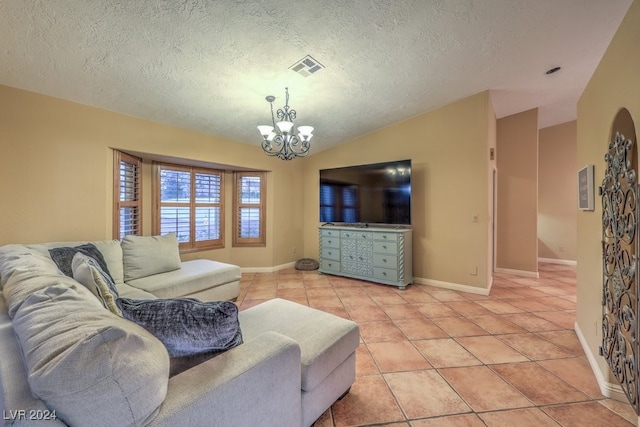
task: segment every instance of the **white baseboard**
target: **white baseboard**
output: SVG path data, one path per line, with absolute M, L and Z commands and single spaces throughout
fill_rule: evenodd
M 249 267 L 241 268 L 241 273 L 271 273 L 285 269 L 295 267 L 296 261 L 271 267 Z
M 599 386 L 601 392 L 605 397 L 622 402 L 628 402 L 626 395 L 619 384 L 616 384 L 606 381 L 600 369 L 595 356 L 591 352 L 587 342 L 577 322 L 574 325 L 574 329 L 579 340 Z
M 413 283 L 432 286 L 440 288 L 454 290 L 469 293 L 484 295 L 489 295 L 490 287 L 488 289 L 448 282 L 441 281 L 430 279 L 414 277 Z
M 553 258 L 538 258 L 538 262 L 541 263 L 561 264 L 562 265 L 576 266 L 577 265 L 577 261 L 573 260 L 551 259 Z
M 503 268 L 496 268 L 495 271 L 497 273 L 507 274 L 520 276 L 527 277 L 539 278 L 539 274 L 538 272 L 528 271 L 509 269 Z

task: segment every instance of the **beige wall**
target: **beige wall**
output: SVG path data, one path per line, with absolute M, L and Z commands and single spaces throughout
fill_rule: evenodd
M 265 156 L 259 147 L 235 142 L 24 91 L 0 85 L 0 192 L 2 202 L 0 220 L 0 244 L 69 240 L 111 239 L 112 185 L 112 146 L 120 149 L 270 171 L 267 178 L 267 248 L 231 248 L 231 206 L 230 175 L 227 183 L 225 232 L 226 248 L 218 250 L 190 254 L 184 258 L 204 257 L 251 267 L 271 267 L 293 261 L 299 257 L 293 254 L 294 247 L 299 252 L 302 247 L 302 197 L 291 197 L 299 194 L 303 187 L 299 182 L 302 164 L 297 162 L 286 162 Z M 150 166 L 144 165 L 144 231 L 150 233 Z
M 412 159 L 412 212 L 414 277 L 481 288 L 487 288 L 488 244 L 488 154 L 489 122 L 493 111 L 487 91 L 371 133 L 304 159 L 304 233 L 305 255 L 318 258 L 319 195 L 318 174 L 319 169 L 408 158 Z M 478 217 L 478 222 L 473 222 L 474 215 Z
M 578 103 L 577 136 L 577 163 L 578 167 L 588 164 L 595 164 L 594 180 L 596 187 L 602 182 L 605 167 L 604 156 L 607 151 L 613 121 L 620 108 L 627 108 L 635 122 L 636 135 L 640 126 L 640 57 L 638 53 L 638 42 L 640 38 L 640 1 L 635 0 L 632 5 Z M 602 252 L 601 244 L 602 232 L 602 207 L 600 199 L 595 197 L 595 212 L 579 211 L 577 215 L 577 253 L 578 299 L 577 322 L 579 330 L 588 344 L 589 356 L 598 363 L 602 376 L 610 382 L 615 383 L 609 376 L 609 370 L 603 358 L 598 356 L 598 349 L 602 338 L 601 334 Z
M 4 86 L 0 86 L 0 145 L 3 154 L 0 160 L 0 185 L 3 214 L 0 218 L 0 244 L 52 241 L 111 239 L 113 148 L 133 152 L 270 171 L 267 180 L 267 248 L 231 248 L 231 173 L 226 176 L 226 193 L 225 249 L 187 254 L 184 259 L 200 257 L 235 263 L 243 267 L 275 267 L 305 256 L 318 258 L 318 169 L 323 168 L 407 158 L 413 159 L 414 276 L 421 278 L 482 288 L 486 288 L 490 275 L 490 165 L 488 161 L 488 146 L 495 145 L 495 116 L 488 93 L 479 94 L 356 139 L 341 146 L 290 163 L 264 156 L 260 148 Z M 151 162 L 145 161 L 143 168 L 143 231 L 151 235 Z
M 538 165 L 538 109 L 533 109 L 497 120 L 498 181 L 497 242 L 497 268 L 537 273 L 537 205 Z
M 576 260 L 577 226 L 577 181 L 576 174 L 578 167 L 576 160 L 577 147 L 576 134 L 577 125 L 576 120 L 558 125 L 539 130 L 538 198 L 538 258 L 570 260 Z

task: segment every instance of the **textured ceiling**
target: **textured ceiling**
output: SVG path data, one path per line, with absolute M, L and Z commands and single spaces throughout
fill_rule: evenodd
M 175 0 L 1 0 L 0 5 L 0 84 L 27 90 L 248 143 L 260 144 L 257 124 L 269 124 L 270 116 L 266 95 L 276 95 L 275 107 L 284 105 L 284 87 L 290 87 L 290 105 L 299 113 L 296 123 L 315 126 L 312 153 L 479 92 L 490 89 L 498 118 L 539 106 L 540 128 L 576 119 L 576 103 L 633 0 L 305 0 L 221 1 Z M 306 54 L 313 56 L 327 68 L 305 78 L 288 69 Z M 548 76 L 543 72 L 556 65 L 562 66 L 561 72 Z

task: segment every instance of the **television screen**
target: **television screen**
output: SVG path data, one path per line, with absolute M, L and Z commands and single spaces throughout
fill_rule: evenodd
M 327 223 L 398 224 L 407 225 L 411 224 L 411 160 L 396 161 L 320 170 L 320 221 Z

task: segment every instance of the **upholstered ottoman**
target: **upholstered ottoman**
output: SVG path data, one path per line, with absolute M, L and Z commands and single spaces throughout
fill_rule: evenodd
M 302 426 L 309 426 L 337 400 L 347 392 L 355 380 L 355 352 L 359 344 L 359 329 L 356 323 L 328 313 L 282 299 L 274 299 L 240 312 L 239 317 L 242 333 L 246 342 L 264 332 L 273 331 L 293 339 L 300 345 L 301 354 Z

